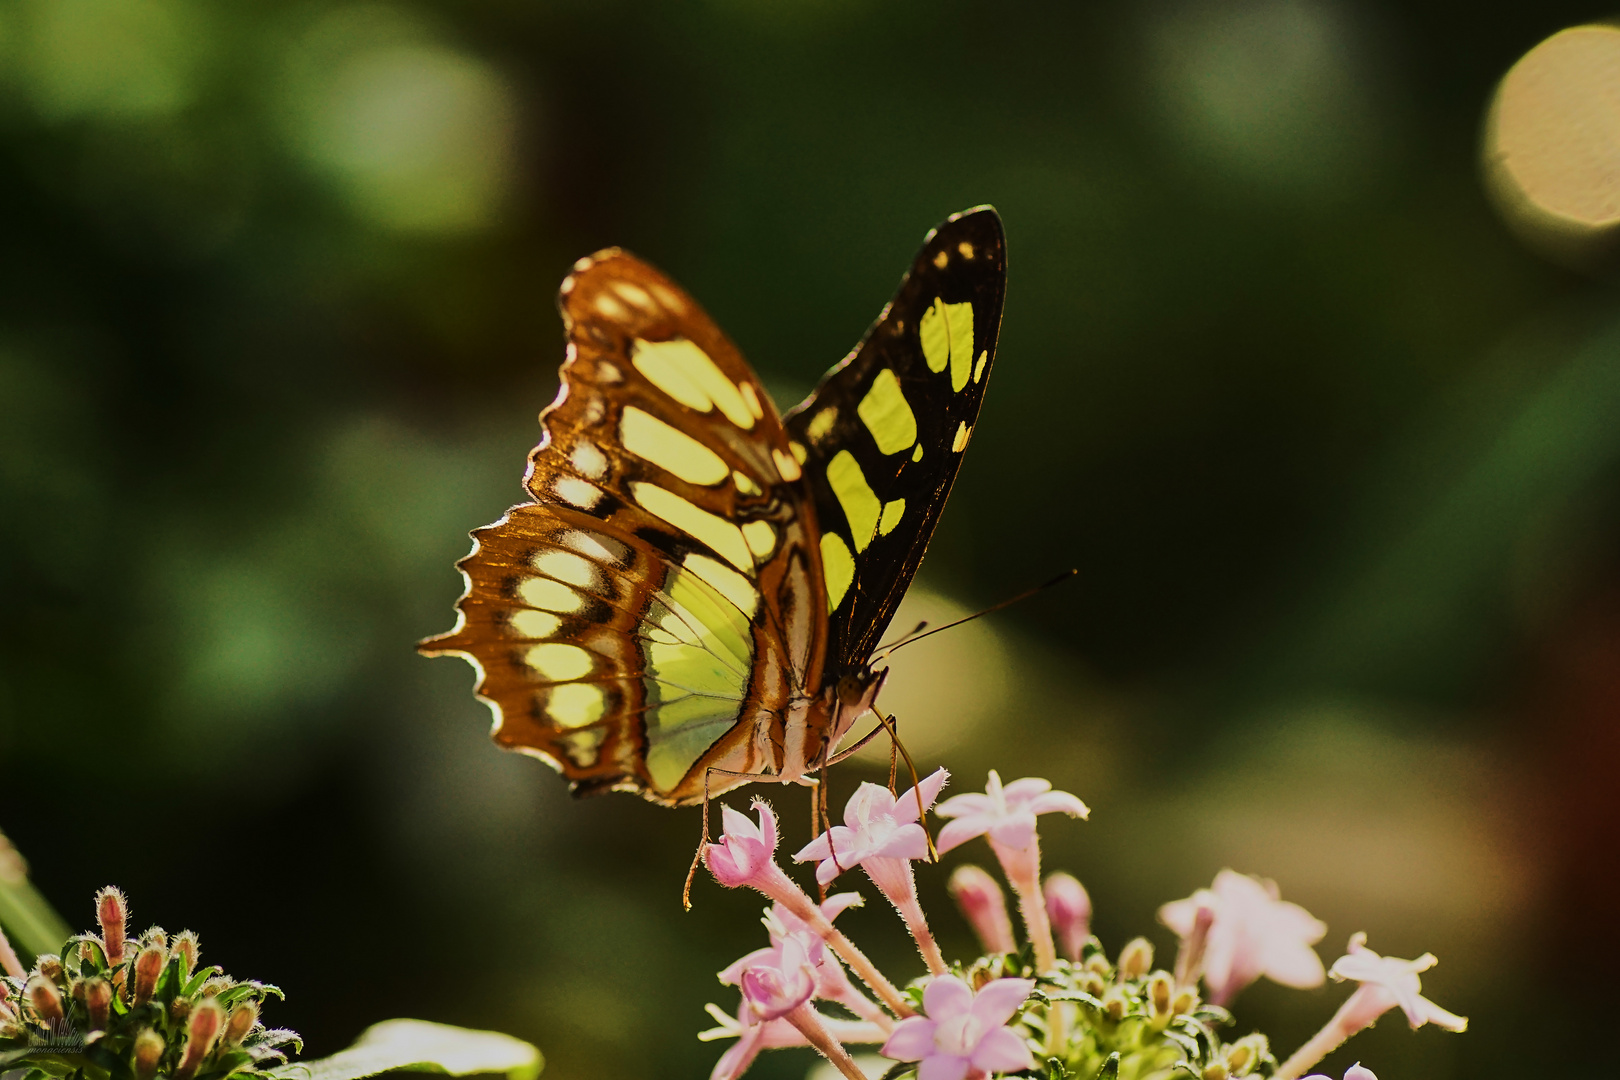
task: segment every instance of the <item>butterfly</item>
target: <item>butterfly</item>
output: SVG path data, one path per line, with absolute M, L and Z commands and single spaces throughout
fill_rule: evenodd
M 1005 291 L 1005 238 L 998 213 L 982 206 L 955 215 L 930 233 L 897 292 L 852 352 L 829 371 L 806 401 L 780 416 L 754 371 L 694 300 L 659 270 L 617 248 L 578 261 L 558 292 L 567 341 L 557 397 L 541 414 L 542 439 L 529 456 L 524 483 L 530 499 L 473 534 L 473 551 L 457 564 L 467 582 L 453 630 L 418 644 L 422 654 L 463 656 L 477 671 L 476 693 L 492 708 L 497 743 L 540 758 L 565 775 L 575 795 L 626 789 L 662 805 L 689 805 L 752 780 L 800 781 L 831 762 L 856 721 L 871 709 L 884 676 L 871 661 L 932 536 L 979 415 L 996 348 Z

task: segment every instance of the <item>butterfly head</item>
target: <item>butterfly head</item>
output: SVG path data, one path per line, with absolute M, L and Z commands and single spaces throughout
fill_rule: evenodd
M 829 689 L 828 694 L 834 719 L 831 745 L 836 747 L 849 732 L 859 718 L 872 710 L 877 696 L 888 674 L 888 669 L 874 671 L 865 664 L 845 672 Z

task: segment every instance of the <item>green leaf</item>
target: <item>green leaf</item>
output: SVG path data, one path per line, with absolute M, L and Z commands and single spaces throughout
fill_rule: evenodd
M 14 947 L 31 958 L 43 954 L 57 952 L 72 932 L 70 927 L 23 875 L 0 873 L 0 927 L 4 928 Z
M 1097 1075 L 1097 1080 L 1117 1080 L 1120 1068 L 1120 1056 L 1119 1052 L 1113 1052 L 1106 1061 Z
M 500 1033 L 472 1030 L 418 1020 L 398 1019 L 379 1023 L 367 1029 L 353 1047 L 330 1057 L 278 1067 L 265 1073 L 276 1080 L 357 1080 L 394 1070 L 437 1072 L 457 1076 L 487 1073 L 504 1073 L 511 1080 L 534 1080 L 544 1064 L 539 1050 L 527 1042 Z

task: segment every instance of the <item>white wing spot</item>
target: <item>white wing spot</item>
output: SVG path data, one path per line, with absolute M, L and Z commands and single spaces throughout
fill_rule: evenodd
M 563 475 L 555 478 L 552 485 L 552 491 L 562 502 L 582 510 L 592 510 L 602 498 L 602 492 L 597 488 L 586 481 L 574 476 Z
M 594 480 L 599 480 L 606 474 L 608 462 L 602 451 L 593 443 L 582 441 L 575 445 L 570 455 L 570 461 L 574 468 L 584 476 Z

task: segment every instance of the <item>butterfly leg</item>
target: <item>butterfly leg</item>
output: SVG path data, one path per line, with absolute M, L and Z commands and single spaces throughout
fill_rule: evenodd
M 887 731 L 891 739 L 891 756 L 890 791 L 894 793 L 896 768 L 895 751 L 904 759 L 911 779 L 919 810 L 918 823 L 922 825 L 927 838 L 930 861 L 937 863 L 940 858 L 931 833 L 926 825 L 926 809 L 922 801 L 919 775 L 913 760 L 897 733 L 897 717 L 885 715 L 875 707 L 871 711 L 879 720 L 881 726 L 878 730 Z
M 711 843 L 709 829 L 709 807 L 711 798 L 709 784 L 710 776 L 717 773 L 723 776 L 735 778 L 744 777 L 756 780 L 767 780 L 772 778 L 750 773 L 744 773 L 711 767 L 705 770 L 704 779 L 704 794 L 702 806 L 702 828 L 701 837 L 684 883 L 682 897 L 683 910 L 691 909 L 690 891 L 705 850 Z

